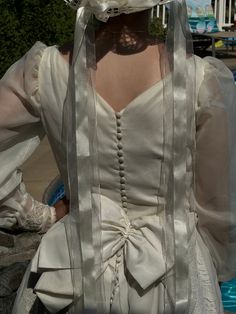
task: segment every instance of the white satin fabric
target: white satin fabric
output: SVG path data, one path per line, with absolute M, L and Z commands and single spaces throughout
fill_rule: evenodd
M 104 281 L 106 305 L 106 313 L 133 314 L 144 314 L 163 313 L 164 289 L 163 275 L 171 276 L 172 269 L 165 269 L 162 247 L 162 215 L 165 202 L 161 192 L 163 152 L 163 115 L 162 82 L 159 82 L 134 99 L 119 115 L 121 120 L 122 156 L 124 164 L 125 189 L 127 200 L 127 214 L 121 206 L 121 180 L 117 152 L 117 114 L 98 94 L 97 101 L 99 151 L 99 161 L 101 188 L 103 267 L 102 274 Z M 18 124 L 22 126 L 38 126 L 46 131 L 56 158 L 61 175 L 67 190 L 65 156 L 61 143 L 63 106 L 67 91 L 68 65 L 60 55 L 56 47 L 46 47 L 38 42 L 24 58 L 12 66 L 3 82 L 4 98 L 0 99 L 1 103 L 8 104 L 13 112 L 18 111 Z M 19 290 L 13 313 L 20 314 L 29 312 L 27 304 L 27 278 L 31 272 L 41 274 L 33 289 L 50 313 L 56 313 L 72 303 L 72 288 L 67 239 L 65 229 L 66 217 L 51 228 L 43 238 L 39 248 L 29 268 L 24 282 Z M 197 241 L 192 242 L 196 249 L 197 260 L 192 256 L 187 256 L 190 266 L 189 284 L 192 289 L 192 293 L 189 313 L 200 314 L 206 313 L 223 314 L 217 277 L 218 267 L 216 255 L 221 253 L 218 241 L 221 226 L 217 222 L 217 228 L 213 228 L 215 216 L 210 215 L 209 234 L 213 235 L 202 239 L 197 230 Z M 216 94 L 206 95 L 200 91 L 210 90 L 216 80 L 230 77 L 230 72 L 215 59 L 202 60 L 196 57 L 197 81 L 197 89 L 200 101 L 196 105 L 196 115 L 201 123 L 196 127 L 213 136 L 211 127 L 207 130 L 209 119 L 220 116 L 213 114 L 219 100 Z M 32 151 L 38 145 L 38 137 L 29 133 L 21 135 L 29 144 L 28 150 Z M 24 150 L 24 143 L 11 136 L 7 138 L 13 149 Z M 19 162 L 8 167 L 8 158 L 2 161 L 8 170 L 7 179 L 14 175 Z M 188 214 L 192 220 L 197 222 L 196 215 L 193 211 Z M 15 183 L 8 187 L 9 199 L 11 191 L 17 187 Z M 198 136 L 198 147 L 205 138 Z M 198 230 L 203 234 L 209 228 L 205 224 L 203 230 Z M 15 116 L 8 113 L 7 118 L 15 120 Z M 4 181 L 2 179 L 1 186 L 4 192 Z M 209 115 L 209 104 L 213 113 Z M 214 93 L 221 93 L 219 89 Z M 221 120 L 216 121 L 219 126 Z M 36 76 L 34 70 L 38 69 Z M 3 133 L 7 136 L 2 127 Z
M 169 2 L 173 0 L 166 1 L 156 0 L 146 0 L 145 2 L 142 0 L 78 0 L 64 0 L 68 5 L 74 9 L 85 7 L 89 7 L 91 11 L 96 17 L 98 19 L 105 22 L 111 17 L 117 16 L 121 14 L 128 14 L 148 9 L 153 7 L 163 2 Z
M 164 305 L 164 287 L 163 276 L 166 272 L 160 240 L 162 236 L 162 228 L 159 215 L 154 214 L 130 220 L 119 205 L 106 197 L 102 197 L 103 221 L 102 238 L 104 266 L 102 275 L 105 286 L 106 314 L 110 313 L 119 314 L 144 314 L 163 313 Z M 69 254 L 65 225 L 67 216 L 51 228 L 43 239 L 37 252 L 27 272 L 27 277 L 30 272 L 41 274 L 39 279 L 34 287 L 34 291 L 50 313 L 56 313 L 70 305 L 73 300 L 73 289 L 71 277 Z M 190 269 L 190 277 L 189 282 L 192 287 L 192 298 L 188 313 L 198 314 L 207 313 L 223 313 L 221 305 L 219 288 L 216 273 L 208 250 L 199 235 L 196 248 L 197 264 L 194 258 L 189 257 Z M 23 282 L 12 314 L 21 314 L 29 313 L 26 311 L 28 292 L 26 286 L 29 282 Z M 110 299 L 113 294 L 112 307 L 110 310 Z M 112 286 L 116 280 L 116 287 Z

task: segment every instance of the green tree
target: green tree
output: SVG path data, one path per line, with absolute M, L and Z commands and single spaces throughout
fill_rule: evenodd
M 60 45 L 68 41 L 72 40 L 73 36 L 75 16 L 75 12 L 71 8 L 67 7 L 62 0 L 56 0 L 52 1 L 48 0 L 0 0 L 0 75 L 2 76 L 8 67 L 25 53 L 38 39 L 48 45 L 52 45 L 56 44 Z

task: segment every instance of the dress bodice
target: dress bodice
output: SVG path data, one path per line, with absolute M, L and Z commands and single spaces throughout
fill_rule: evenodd
M 97 99 L 98 139 L 100 183 L 102 195 L 112 199 L 126 209 L 127 207 L 129 215 L 133 216 L 142 215 L 144 210 L 147 215 L 156 213 L 158 205 L 163 203 L 160 190 L 161 173 L 163 156 L 163 112 L 162 81 L 160 81 L 138 96 L 128 104 L 126 108 L 119 112 L 115 112 L 109 104 L 98 94 Z
M 117 113 L 98 93 L 96 99 L 97 124 L 98 146 L 99 170 L 101 194 L 115 202 L 119 205 L 123 205 L 127 206 L 128 214 L 135 218 L 143 213 L 143 209 L 147 215 L 155 213 L 159 210 L 159 205 L 163 203 L 161 187 L 162 173 L 163 149 L 163 81 L 159 81 L 136 97 L 121 112 Z M 54 71 L 51 76 L 47 76 L 47 86 L 51 86 L 55 90 L 54 94 L 49 88 L 42 87 L 44 91 L 41 96 L 43 118 L 43 122 L 55 155 L 61 175 L 66 183 L 66 159 L 61 142 L 63 132 L 62 128 L 63 124 L 63 106 L 66 95 L 66 83 L 68 79 L 68 64 L 64 61 L 55 47 L 51 47 L 49 52 L 45 54 L 40 70 L 42 77 L 46 71 L 49 63 L 52 67 L 56 66 L 58 71 L 62 74 L 58 85 L 54 86 L 53 82 L 54 78 Z

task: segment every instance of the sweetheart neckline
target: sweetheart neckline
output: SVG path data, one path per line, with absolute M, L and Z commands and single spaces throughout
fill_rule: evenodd
M 161 85 L 160 83 L 163 83 L 163 79 L 160 80 L 149 87 L 132 99 L 124 108 L 119 111 L 114 110 L 114 108 L 110 105 L 108 101 L 106 101 L 96 90 L 96 94 L 99 100 L 103 101 L 102 102 L 113 114 L 118 113 L 123 114 L 135 105 L 140 99 L 148 94 Z

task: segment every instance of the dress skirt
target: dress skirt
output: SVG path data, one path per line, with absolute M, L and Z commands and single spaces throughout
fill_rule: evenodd
M 66 256 L 66 238 L 63 220 L 55 224 L 43 238 L 38 250 L 36 254 L 28 268 L 23 281 L 19 289 L 12 314 L 47 313 L 69 313 L 69 308 L 73 301 L 73 291 L 71 277 L 71 273 L 66 260 L 60 261 L 61 256 Z M 130 272 L 126 265 L 126 250 L 124 246 L 119 249 L 116 254 L 107 260 L 105 270 L 102 275 L 104 286 L 104 293 L 106 310 L 104 314 L 160 314 L 164 313 L 166 299 L 170 308 L 174 301 L 168 296 L 168 292 L 165 286 L 165 277 L 158 279 L 145 289 L 140 284 Z M 190 303 L 188 309 L 188 314 L 223 314 L 223 309 L 221 299 L 220 289 L 217 279 L 216 272 L 207 248 L 199 234 L 197 234 L 196 259 L 193 257 L 190 262 L 189 273 L 189 285 L 191 292 Z M 140 264 L 139 271 L 139 279 L 146 275 L 146 270 Z M 53 242 L 54 240 L 54 248 L 49 249 Z M 148 269 L 148 264 L 143 266 Z M 154 266 L 158 269 L 158 265 Z

